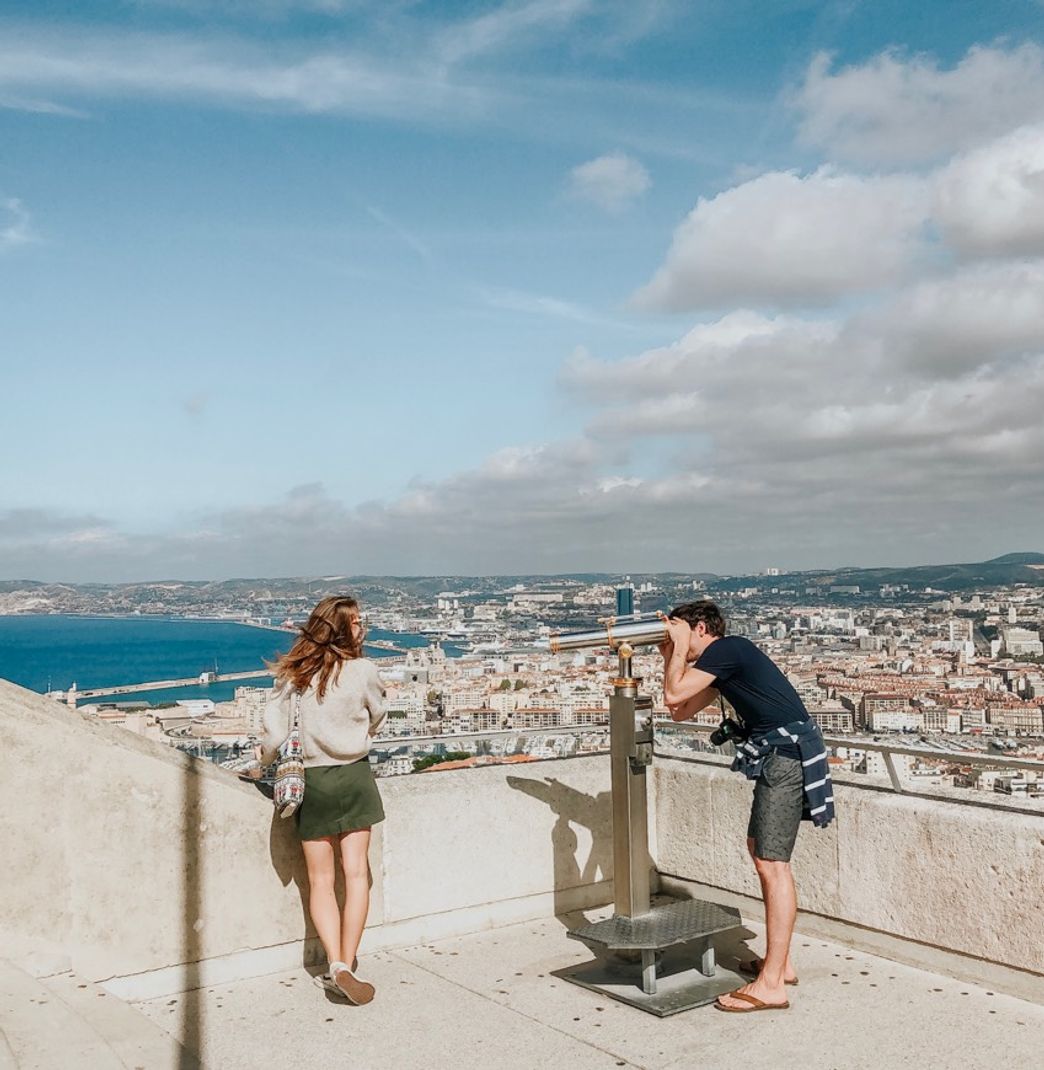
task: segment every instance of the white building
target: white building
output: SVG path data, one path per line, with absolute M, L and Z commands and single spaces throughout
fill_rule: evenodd
M 1003 648 L 1009 656 L 1039 656 L 1044 655 L 1044 644 L 1041 640 L 1039 633 L 1031 629 L 1013 626 L 1002 629 Z
M 262 730 L 262 721 L 264 709 L 271 691 L 267 688 L 245 687 L 237 687 L 234 692 L 234 698 L 231 704 L 233 716 L 244 721 L 249 732 L 258 736 Z
M 883 709 L 874 711 L 870 719 L 870 727 L 874 732 L 887 731 L 922 731 L 924 726 L 924 719 L 920 711 L 910 710 L 893 710 Z

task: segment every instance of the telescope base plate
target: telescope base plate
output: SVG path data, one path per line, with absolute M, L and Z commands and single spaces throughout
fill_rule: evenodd
M 659 905 L 636 917 L 614 916 L 568 932 L 569 937 L 581 941 L 601 956 L 597 960 L 555 972 L 563 979 L 661 1017 L 710 1003 L 718 996 L 748 983 L 746 978 L 717 964 L 711 937 L 742 925 L 738 910 L 701 900 L 681 900 Z
M 699 957 L 694 964 L 691 952 L 687 953 L 683 947 L 674 947 L 665 952 L 657 967 L 656 992 L 648 996 L 642 989 L 640 964 L 631 977 L 622 976 L 618 966 L 599 960 L 585 963 L 554 972 L 554 976 L 607 997 L 660 1017 L 665 1017 L 711 1003 L 719 996 L 749 983 L 750 979 L 718 965 L 712 977 L 704 976 L 698 969 Z
M 610 950 L 660 950 L 676 944 L 706 937 L 738 927 L 741 923 L 740 913 L 737 909 L 702 900 L 692 899 L 675 901 L 654 907 L 644 914 L 631 918 L 618 915 L 569 931 L 568 936 L 584 943 L 593 948 L 603 947 Z

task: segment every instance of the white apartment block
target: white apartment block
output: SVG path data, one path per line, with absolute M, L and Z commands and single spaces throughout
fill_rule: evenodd
M 486 701 L 489 707 L 503 715 L 509 714 L 516 709 L 520 701 L 521 692 L 495 690 L 488 695 Z
M 487 692 L 485 688 L 466 688 L 443 693 L 444 708 L 448 714 L 463 709 L 470 709 L 482 707 L 485 703 L 487 698 Z
M 986 709 L 981 707 L 977 708 L 961 708 L 960 712 L 961 716 L 961 732 L 981 732 L 986 724 Z
M 1003 648 L 1007 654 L 1014 657 L 1023 656 L 1039 656 L 1044 655 L 1044 645 L 1038 632 L 1029 628 L 1017 627 L 1002 628 Z
M 234 697 L 232 705 L 235 717 L 243 720 L 249 733 L 259 735 L 262 730 L 262 721 L 264 709 L 271 692 L 269 688 L 237 687 L 234 692 Z
M 484 708 L 464 709 L 460 710 L 457 715 L 457 721 L 462 732 L 474 732 L 495 731 L 505 726 L 505 715 L 494 709 L 483 707 Z
M 573 707 L 570 716 L 571 720 L 567 722 L 577 726 L 589 726 L 607 724 L 609 720 L 608 705 L 592 707 Z
M 874 751 L 865 753 L 862 758 L 855 766 L 855 771 L 873 776 L 888 776 L 888 770 L 882 753 Z M 909 773 L 915 758 L 908 755 L 893 755 L 892 760 L 897 773 L 900 778 Z
M 991 706 L 988 710 L 988 721 L 995 730 L 1015 734 L 1044 735 L 1044 710 L 1039 706 L 1021 705 L 1019 706 Z
M 852 733 L 855 728 L 855 718 L 853 712 L 844 708 L 836 709 L 818 709 L 812 708 L 809 713 L 825 734 L 838 733 Z
M 903 710 L 891 710 L 883 709 L 874 711 L 871 716 L 869 726 L 874 732 L 887 731 L 924 731 L 924 721 L 922 713 L 911 709 Z
M 539 707 L 517 708 L 512 717 L 512 727 L 520 729 L 556 728 L 562 726 L 562 715 L 560 710 L 556 708 Z
M 952 709 L 941 706 L 930 706 L 922 709 L 924 727 L 925 731 L 931 732 L 960 733 L 962 728 L 962 718 L 960 709 Z

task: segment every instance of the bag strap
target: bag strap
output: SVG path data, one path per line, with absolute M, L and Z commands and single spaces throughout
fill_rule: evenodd
M 301 695 L 301 691 L 295 691 L 294 698 L 291 732 L 299 730 L 300 724 L 300 717 Z

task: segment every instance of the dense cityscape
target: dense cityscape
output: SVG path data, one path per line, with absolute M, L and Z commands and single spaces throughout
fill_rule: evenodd
M 774 568 L 746 577 L 668 575 L 378 579 L 334 577 L 311 581 L 236 581 L 224 584 L 144 584 L 105 588 L 5 585 L 5 612 L 91 612 L 175 615 L 238 621 L 245 625 L 291 631 L 321 594 L 350 587 L 364 602 L 368 626 L 403 635 L 428 637 L 429 643 L 379 659 L 388 691 L 388 719 L 370 757 L 379 776 L 572 756 L 606 749 L 610 684 L 616 661 L 607 649 L 553 656 L 545 643 L 551 633 L 586 627 L 614 612 L 654 612 L 693 598 L 712 597 L 724 607 L 731 632 L 750 637 L 779 663 L 832 743 L 832 763 L 836 772 L 881 776 L 894 771 L 908 783 L 1041 800 L 1044 790 L 1033 774 L 960 761 L 962 755 L 1044 758 L 1044 586 L 1020 577 L 1041 575 L 1039 555 L 1010 555 L 996 567 L 1015 570 L 1016 581 L 976 589 L 980 571 L 948 572 L 948 590 L 923 582 L 924 574 L 943 576 L 939 569 L 909 570 L 881 583 L 869 572 L 782 574 Z M 77 707 L 84 713 L 213 759 L 232 762 L 257 740 L 268 688 L 243 686 L 229 703 L 197 698 L 153 708 L 146 699 L 97 699 Z M 660 718 L 668 716 L 662 700 L 662 659 L 647 647 L 635 661 Z M 658 744 L 674 753 L 712 752 L 704 734 L 665 726 L 658 731 Z M 880 750 L 865 749 L 874 739 L 926 752 L 890 756 L 890 771 Z M 721 715 L 715 706 L 698 716 L 697 723 L 714 726 Z M 76 693 L 57 696 L 76 706 Z

